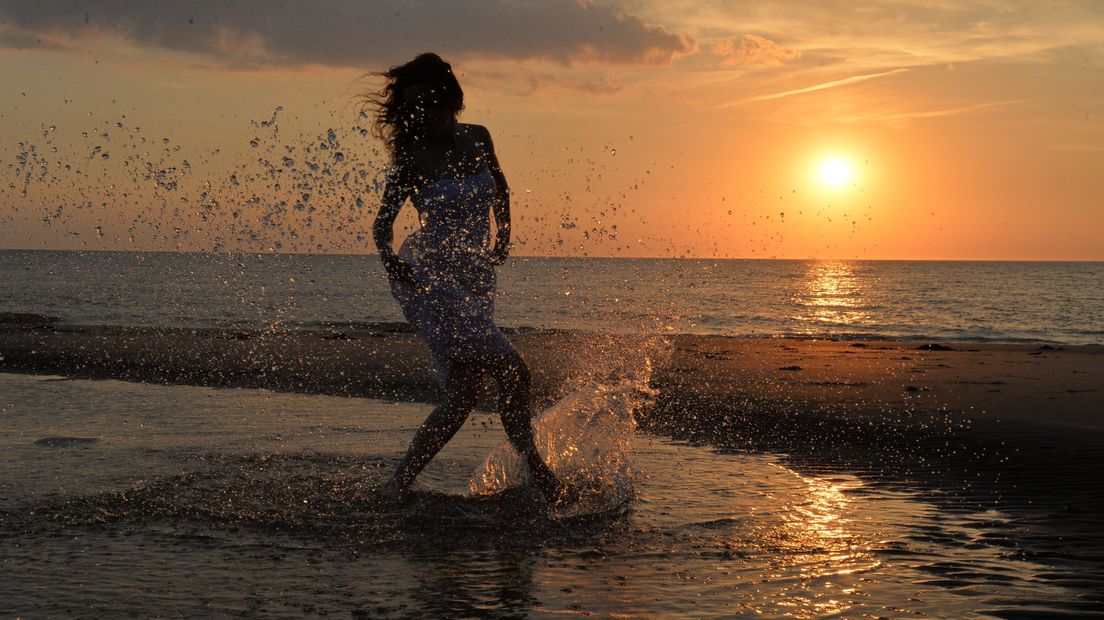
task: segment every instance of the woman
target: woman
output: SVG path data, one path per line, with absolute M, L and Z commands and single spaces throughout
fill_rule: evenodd
M 561 485 L 537 451 L 530 419 L 530 374 L 524 362 L 493 321 L 495 266 L 507 260 L 510 240 L 509 192 L 486 127 L 458 123 L 464 96 L 449 64 L 435 54 L 427 53 L 386 72 L 387 85 L 369 101 L 376 106 L 375 129 L 387 147 L 393 163 L 372 232 L 393 293 L 407 319 L 424 338 L 431 351 L 434 377 L 444 386 L 445 398 L 417 431 L 409 449 L 383 493 L 400 496 L 435 455 L 462 426 L 477 400 L 482 381 L 489 376 L 499 384 L 499 413 L 510 441 L 528 464 L 533 482 L 553 501 L 561 496 Z M 397 256 L 392 250 L 393 222 L 408 197 L 418 212 L 421 228 L 404 242 Z M 491 248 L 491 211 L 498 229 Z

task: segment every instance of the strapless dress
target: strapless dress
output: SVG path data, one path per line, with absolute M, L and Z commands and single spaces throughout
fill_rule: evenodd
M 412 267 L 415 283 L 391 281 L 391 290 L 405 317 L 426 341 L 432 357 L 431 374 L 440 384 L 444 383 L 449 360 L 514 353 L 515 349 L 494 323 L 495 269 L 489 258 L 491 235 L 490 204 L 497 191 L 495 180 L 488 170 L 469 177 L 456 179 L 441 179 L 428 183 L 417 192 L 413 201 L 419 215 L 420 228 L 409 236 L 400 246 L 399 257 Z

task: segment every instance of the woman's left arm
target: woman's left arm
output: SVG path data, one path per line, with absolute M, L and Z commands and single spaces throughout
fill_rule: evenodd
M 495 264 L 503 264 L 510 253 L 511 229 L 510 206 L 510 197 L 508 185 L 497 158 L 489 131 L 484 126 L 477 126 L 475 139 L 482 146 L 482 154 L 488 169 L 494 178 L 497 187 L 497 191 L 491 206 L 497 228 L 494 246 L 490 254 L 491 262 Z

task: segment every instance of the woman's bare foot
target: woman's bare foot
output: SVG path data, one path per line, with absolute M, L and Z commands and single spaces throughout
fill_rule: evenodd
M 401 484 L 397 478 L 393 477 L 378 489 L 378 497 L 382 504 L 397 504 L 402 502 L 408 495 L 408 488 Z

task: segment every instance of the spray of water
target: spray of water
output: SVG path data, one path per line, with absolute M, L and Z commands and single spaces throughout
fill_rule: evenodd
M 580 354 L 579 365 L 586 370 L 565 387 L 565 395 L 551 406 L 534 416 L 533 422 L 538 449 L 553 470 L 578 496 L 578 500 L 560 508 L 561 517 L 607 512 L 625 505 L 634 495 L 631 457 L 636 427 L 636 414 L 658 395 L 650 385 L 653 368 L 668 358 L 672 347 L 670 341 L 655 328 L 650 328 L 633 337 L 600 336 L 596 347 Z M 493 450 L 473 476 L 469 489 L 476 494 L 497 493 L 527 481 L 528 473 L 525 463 L 507 440 Z

